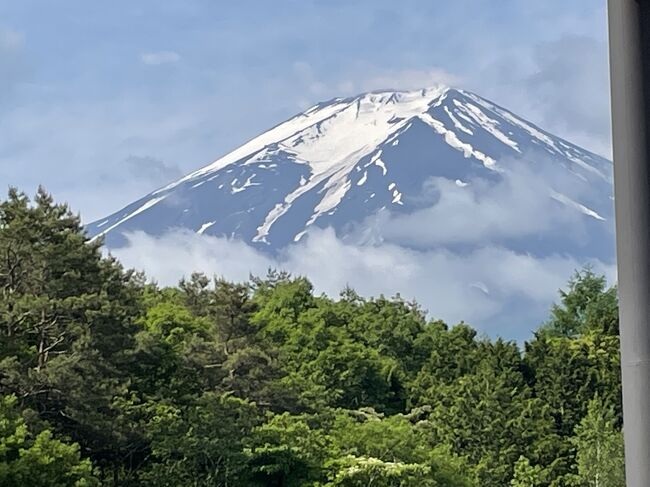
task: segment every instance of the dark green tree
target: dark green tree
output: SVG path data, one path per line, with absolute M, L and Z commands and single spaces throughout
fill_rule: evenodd
M 72 214 L 66 205 L 56 204 L 41 188 L 32 204 L 25 195 L 11 189 L 7 200 L 0 204 L 0 330 L 2 345 L 0 360 L 0 393 L 15 394 L 24 405 L 36 410 L 41 418 L 52 423 L 55 430 L 68 436 L 81 445 L 82 452 L 112 471 L 118 471 L 139 449 L 138 434 L 134 434 L 129 426 L 120 427 L 120 411 L 115 408 L 115 399 L 126 394 L 129 382 L 129 351 L 135 342 L 136 321 L 141 312 L 142 276 L 124 271 L 114 259 L 101 257 L 101 241 L 91 242 L 85 234 L 78 217 Z

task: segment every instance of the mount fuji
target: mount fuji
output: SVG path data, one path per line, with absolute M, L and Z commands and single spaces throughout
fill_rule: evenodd
M 149 194 L 109 216 L 86 226 L 92 237 L 103 237 L 107 248 L 127 246 L 130 233 L 141 232 L 158 237 L 175 228 L 244 242 L 271 255 L 302 242 L 312 230 L 331 228 L 340 239 L 366 245 L 394 242 L 417 249 L 441 246 L 461 253 L 487 235 L 494 243 L 514 251 L 539 255 L 556 253 L 584 258 L 612 259 L 614 253 L 611 162 L 546 131 L 490 101 L 468 91 L 440 86 L 414 91 L 378 91 L 320 103 L 261 134 L 216 161 Z M 455 201 L 463 208 L 477 208 L 475 221 L 457 215 Z M 505 191 L 520 196 L 509 200 L 502 195 Z

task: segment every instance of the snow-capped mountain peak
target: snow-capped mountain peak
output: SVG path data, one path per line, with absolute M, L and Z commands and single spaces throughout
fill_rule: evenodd
M 91 235 L 104 235 L 109 246 L 124 244 L 123 233 L 138 230 L 158 235 L 174 227 L 186 228 L 201 234 L 226 236 L 273 249 L 280 248 L 300 239 L 311 226 L 332 227 L 342 236 L 379 211 L 410 213 L 432 202 L 422 197 L 426 181 L 435 178 L 448 179 L 458 187 L 470 190 L 472 180 L 499 181 L 511 160 L 553 164 L 555 172 L 564 174 L 578 184 L 611 190 L 610 162 L 548 133 L 501 107 L 472 93 L 444 86 L 437 86 L 426 89 L 409 91 L 379 91 L 348 98 L 338 98 L 318 104 L 261 134 L 214 162 L 150 194 L 112 215 L 88 226 Z M 608 219 L 609 200 L 593 193 L 585 200 L 584 191 L 579 192 L 582 200 L 577 201 L 549 183 L 548 199 L 594 218 Z
M 352 98 L 337 98 L 314 106 L 254 138 L 225 156 L 158 191 L 164 191 L 176 185 L 218 170 L 247 156 L 255 154 L 248 162 L 252 163 L 269 153 L 270 146 L 276 146 L 280 149 L 295 153 L 297 160 L 303 161 L 311 167 L 314 176 L 319 175 L 344 162 L 375 147 L 385 140 L 409 119 L 426 113 L 430 106 L 446 94 L 449 88 L 444 85 L 415 91 L 383 91 L 371 92 Z

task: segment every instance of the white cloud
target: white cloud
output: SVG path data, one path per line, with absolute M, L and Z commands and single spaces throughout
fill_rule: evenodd
M 584 29 L 576 27 L 565 34 L 531 46 L 522 46 L 518 44 L 502 49 L 492 46 L 485 56 L 478 56 L 482 61 L 467 78 L 468 82 L 465 87 L 502 105 L 551 132 L 606 157 L 611 158 L 609 76 L 606 38 L 592 36 L 605 28 L 598 23 L 586 34 L 580 34 Z
M 441 68 L 433 67 L 425 69 L 412 69 L 381 71 L 373 73 L 366 77 L 360 79 L 358 83 L 361 87 L 363 91 L 369 91 L 383 89 L 390 89 L 403 90 L 424 88 L 440 84 L 453 86 L 461 83 L 461 79 L 457 76 Z
M 232 280 L 246 280 L 250 274 L 264 275 L 269 267 L 287 270 L 295 275 L 306 275 L 319 291 L 335 297 L 348 283 L 364 296 L 401 294 L 406 299 L 416 298 L 432 316 L 454 323 L 464 320 L 491 334 L 503 333 L 510 338 L 524 338 L 547 317 L 548 308 L 573 272 L 585 263 L 584 259 L 561 253 L 553 244 L 536 255 L 528 253 L 530 242 L 540 242 L 539 236 L 567 244 L 573 239 L 577 249 L 584 243 L 581 238 L 591 235 L 585 226 L 591 219 L 573 208 L 564 206 L 550 199 L 551 189 L 580 200 L 595 189 L 588 182 L 580 183 L 569 171 L 538 159 L 537 163 L 523 164 L 519 161 L 504 161 L 500 163 L 504 171 L 502 181 L 496 182 L 467 178 L 465 187 L 444 179 L 432 179 L 421 203 L 427 207 L 410 214 L 383 214 L 363 222 L 358 233 L 339 240 L 332 229 L 313 229 L 300 242 L 285 249 L 275 258 L 242 242 L 196 234 L 186 231 L 173 231 L 159 238 L 139 233 L 129 235 L 130 245 L 112 252 L 126 265 L 141 269 L 161 283 L 171 285 L 195 270 L 224 276 Z M 594 259 L 590 262 L 613 282 L 615 271 L 612 265 Z M 526 251 L 514 251 L 507 247 L 517 239 L 526 241 Z M 597 222 L 610 227 L 613 222 Z
M 11 99 L 15 88 L 25 79 L 27 72 L 27 68 L 24 56 L 24 44 L 25 38 L 23 33 L 10 29 L 0 27 L 0 102 Z
M 6 50 L 6 51 L 19 49 L 23 46 L 24 42 L 24 34 L 20 32 L 10 29 L 4 28 L 0 28 L 0 50 Z
M 242 242 L 195 234 L 185 231 L 174 231 L 157 238 L 141 233 L 129 234 L 129 246 L 111 251 L 127 266 L 144 270 L 161 284 L 172 285 L 194 270 L 219 275 L 234 280 L 246 280 L 251 274 L 264 276 L 269 267 L 286 270 L 296 275 L 306 275 L 315 285 L 316 291 L 335 296 L 348 284 L 365 296 L 392 295 L 399 293 L 406 299 L 416 298 L 429 312 L 430 316 L 454 323 L 464 320 L 476 325 L 489 333 L 500 332 L 489 326 L 490 319 L 507 311 L 508 304 L 516 300 L 536 309 L 546 309 L 557 296 L 557 291 L 581 263 L 570 257 L 556 255 L 540 258 L 518 253 L 496 246 L 481 247 L 462 255 L 445 250 L 417 251 L 390 244 L 379 246 L 363 246 L 347 244 L 338 239 L 331 229 L 311 231 L 308 237 L 276 258 L 269 257 Z M 539 324 L 539 316 L 529 316 L 533 323 L 522 323 L 518 335 L 526 335 Z M 612 275 L 613 269 L 596 261 L 596 269 Z
M 567 194 L 579 200 L 591 190 L 590 183 L 580 181 L 552 161 L 541 161 L 538 157 L 535 164 L 523 164 L 519 161 L 501 161 L 499 165 L 503 168 L 502 179 L 495 183 L 478 178 L 460 183 L 443 178 L 433 178 L 425 183 L 425 197 L 435 203 L 408 214 L 391 214 L 384 211 L 364 222 L 357 238 L 363 241 L 391 241 L 400 244 L 428 247 L 455 244 L 482 244 L 486 242 L 501 242 L 508 239 L 557 234 L 563 235 L 563 239 L 582 237 L 585 218 L 581 212 L 559 204 L 550 197 L 554 194 Z M 612 226 L 612 221 L 603 224 Z
M 364 92 L 386 89 L 403 90 L 419 89 L 434 86 L 439 84 L 456 86 L 461 84 L 461 78 L 441 68 L 433 67 L 422 69 L 395 69 L 389 70 L 373 66 L 358 66 L 345 72 L 342 78 L 332 77 L 331 73 L 319 74 L 310 63 L 303 61 L 295 61 L 292 66 L 292 70 L 299 84 L 303 86 L 305 91 L 313 98 L 311 102 L 300 101 L 299 107 L 308 106 L 316 102 L 335 97 L 355 95 Z
M 583 36 L 567 35 L 555 41 L 542 44 L 535 49 L 534 59 L 539 70 L 525 80 L 524 88 L 529 94 L 531 101 L 535 100 L 543 118 L 544 125 L 560 133 L 565 133 L 575 141 L 611 158 L 610 139 L 610 111 L 607 42 Z
M 69 202 L 75 211 L 81 211 L 84 222 L 89 222 L 113 212 L 188 171 L 191 166 L 177 167 L 182 162 L 197 165 L 211 157 L 213 144 L 202 144 L 200 128 L 209 116 L 209 100 L 200 104 L 190 103 L 173 107 L 169 104 L 163 106 L 148 100 L 134 98 L 101 103 L 69 102 L 64 106 L 35 103 L 0 112 L 0 131 L 4 136 L 0 141 L 0 180 L 18 185 L 21 190 L 32 194 L 41 183 L 52 192 L 56 200 Z M 137 172 L 134 162 L 149 163 L 149 170 Z M 164 160 L 165 168 L 156 168 L 154 162 Z
M 173 51 L 159 51 L 153 52 L 145 53 L 141 55 L 141 59 L 144 64 L 151 65 L 157 65 L 175 63 L 180 61 L 181 57 L 179 54 Z
M 125 160 L 125 165 L 129 170 L 129 174 L 125 177 L 132 177 L 149 180 L 155 183 L 162 184 L 168 183 L 173 180 L 180 178 L 183 174 L 179 167 L 172 164 L 168 164 L 161 160 L 150 156 L 142 156 L 130 155 Z
M 349 80 L 345 80 L 343 81 L 342 81 L 338 84 L 337 89 L 341 94 L 346 94 L 353 93 L 355 90 L 355 85 L 353 81 Z

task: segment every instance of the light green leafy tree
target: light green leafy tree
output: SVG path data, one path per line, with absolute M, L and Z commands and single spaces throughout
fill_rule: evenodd
M 36 487 L 87 487 L 99 485 L 98 481 L 94 476 L 91 462 L 87 459 L 81 459 L 78 445 L 65 443 L 53 437 L 51 431 L 46 429 L 37 433 L 30 430 L 19 412 L 16 396 L 0 397 L 0 485 L 7 487 L 31 486 Z
M 625 487 L 624 453 L 622 433 L 615 428 L 615 416 L 611 408 L 606 405 L 600 397 L 596 397 L 589 404 L 587 414 L 576 428 L 576 436 L 571 440 L 577 450 L 577 468 L 578 472 L 575 484 L 584 487 Z
M 530 461 L 522 455 L 515 464 L 513 478 L 510 484 L 513 487 L 540 487 L 544 485 L 544 469 L 538 465 L 531 465 Z
M 184 485 L 219 486 L 228 486 L 241 485 L 240 480 L 246 473 L 245 457 L 243 443 L 255 425 L 259 422 L 255 405 L 227 394 L 205 393 L 191 404 L 184 407 L 156 404 L 151 419 L 147 425 L 148 434 L 151 438 L 152 462 L 142 477 L 149 485 L 173 487 Z
M 325 486 L 331 487 L 436 487 L 440 485 L 431 474 L 431 468 L 425 465 L 417 464 L 411 464 L 393 461 L 386 461 L 371 457 L 358 457 L 350 455 L 337 462 L 337 469 Z

